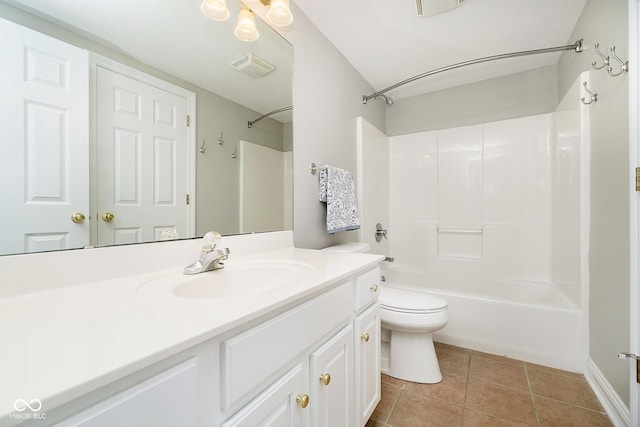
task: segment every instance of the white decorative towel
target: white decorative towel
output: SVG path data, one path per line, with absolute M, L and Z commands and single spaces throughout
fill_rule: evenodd
M 351 172 L 331 166 L 327 165 L 320 170 L 319 195 L 319 201 L 326 202 L 327 208 L 327 213 L 326 222 L 328 234 L 334 234 L 341 231 L 356 230 L 360 228 L 356 197 L 353 178 Z

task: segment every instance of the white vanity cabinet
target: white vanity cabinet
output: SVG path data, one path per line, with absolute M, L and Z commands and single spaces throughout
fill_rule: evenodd
M 361 427 L 365 425 L 375 409 L 381 398 L 380 369 L 380 310 L 378 300 L 380 281 L 380 269 L 376 268 L 357 277 L 354 284 L 354 333 L 355 387 L 355 425 Z
M 232 408 L 237 400 L 241 402 L 244 394 L 259 389 L 270 372 L 282 370 L 281 366 L 287 366 L 285 373 L 269 384 L 264 391 L 244 406 L 222 425 L 226 427 L 265 425 L 263 426 L 360 427 L 365 425 L 380 400 L 380 323 L 378 299 L 380 268 L 375 268 L 334 289 L 265 323 L 226 340 L 222 345 L 223 409 Z M 292 355 L 302 353 L 299 357 L 290 360 Z M 316 345 L 308 345 L 313 339 Z
M 377 267 L 355 277 L 347 277 L 338 285 L 317 294 L 296 305 L 295 300 L 274 312 L 268 312 L 246 323 L 143 369 L 51 411 L 46 422 L 40 425 L 81 426 L 204 426 L 238 427 L 261 426 L 322 427 L 363 427 L 380 400 L 379 341 L 380 320 L 377 299 L 380 273 Z

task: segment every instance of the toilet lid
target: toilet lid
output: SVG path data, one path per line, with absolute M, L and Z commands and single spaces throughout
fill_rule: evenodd
M 431 294 L 403 289 L 393 288 L 382 286 L 380 290 L 379 301 L 382 307 L 395 311 L 420 313 L 424 313 L 444 310 L 448 305 L 446 300 L 438 296 Z

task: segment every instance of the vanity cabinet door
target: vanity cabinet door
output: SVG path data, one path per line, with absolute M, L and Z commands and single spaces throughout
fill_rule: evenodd
M 354 322 L 355 338 L 355 377 L 356 397 L 356 425 L 361 427 L 365 425 L 380 400 L 380 309 L 377 302 L 364 312 L 356 317 Z
M 309 405 L 311 409 L 311 426 L 318 427 L 353 426 L 354 415 L 353 370 L 353 328 L 350 324 L 335 335 L 310 355 L 310 395 L 312 400 Z
M 306 371 L 302 364 L 298 364 L 247 405 L 239 412 L 222 425 L 222 427 L 281 427 L 288 426 L 295 427 L 309 426 L 308 410 L 309 398 L 308 394 L 304 394 L 305 386 L 304 378 Z M 303 402 L 306 397 L 306 403 Z
M 125 426 L 156 426 L 160 427 L 187 426 L 197 426 L 198 406 L 198 367 L 197 358 L 192 358 L 184 362 L 150 378 L 135 386 L 99 403 L 56 425 L 58 427 L 102 427 Z

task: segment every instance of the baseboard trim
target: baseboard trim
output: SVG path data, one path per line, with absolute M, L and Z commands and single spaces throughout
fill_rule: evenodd
M 614 390 L 603 374 L 594 362 L 589 358 L 587 362 L 585 377 L 610 418 L 615 427 L 630 427 L 631 422 L 630 415 L 630 411 Z

